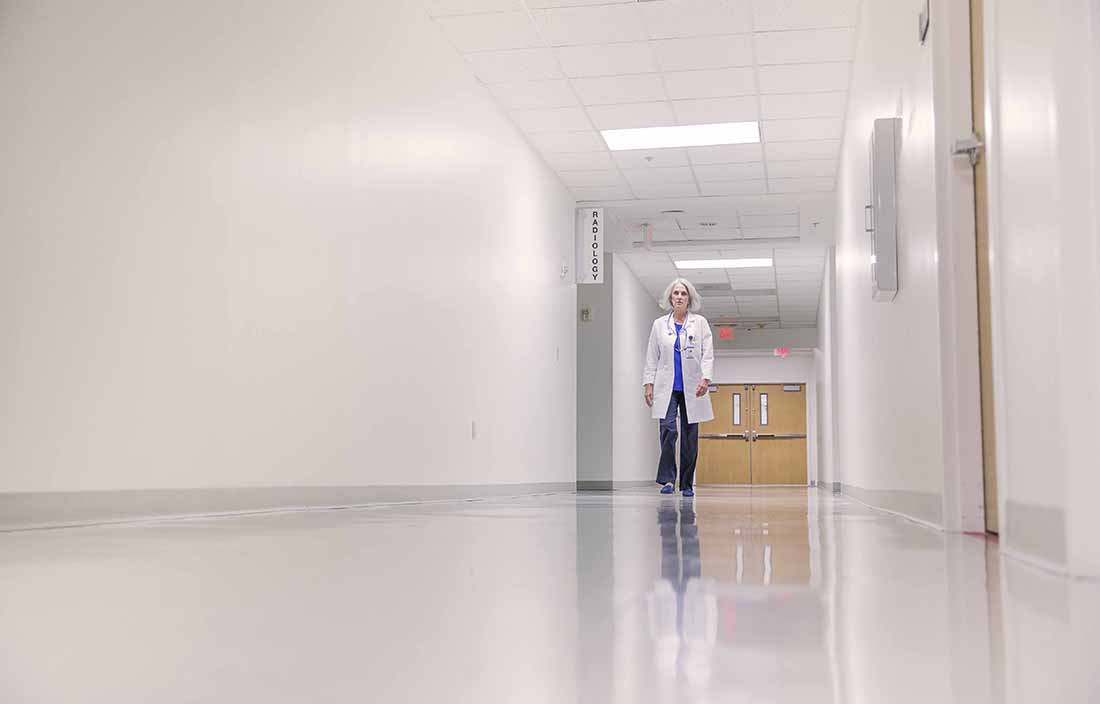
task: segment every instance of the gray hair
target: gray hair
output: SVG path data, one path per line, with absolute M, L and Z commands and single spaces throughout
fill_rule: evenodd
M 682 285 L 687 289 L 689 297 L 688 309 L 692 312 L 699 312 L 703 306 L 703 302 L 702 298 L 692 283 L 686 279 L 681 277 L 676 277 L 666 288 L 662 298 L 659 302 L 660 307 L 664 310 L 671 310 L 672 306 L 670 301 L 673 288 L 677 285 Z

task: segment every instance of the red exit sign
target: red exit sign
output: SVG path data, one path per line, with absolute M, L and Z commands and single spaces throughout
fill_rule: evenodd
M 719 327 L 719 338 L 724 340 L 733 339 L 733 329 L 729 327 Z

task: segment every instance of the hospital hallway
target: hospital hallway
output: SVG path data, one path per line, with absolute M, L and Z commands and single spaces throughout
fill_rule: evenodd
M 0 0 L 0 704 L 1100 704 L 1100 0 Z
M 694 501 L 637 490 L 384 505 L 366 509 L 181 520 L 0 534 L 0 676 L 6 701 L 137 702 L 633 702 L 1087 702 L 1100 686 L 1094 655 L 1100 642 L 1100 584 L 1066 580 L 1001 557 L 995 542 L 935 530 L 814 489 L 702 488 Z

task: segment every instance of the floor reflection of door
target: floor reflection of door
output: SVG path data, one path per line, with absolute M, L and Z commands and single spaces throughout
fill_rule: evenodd
M 714 420 L 700 425 L 699 455 L 696 473 L 696 484 L 777 484 L 806 485 L 807 479 L 806 384 L 734 384 L 719 386 L 710 394 L 715 413 Z
M 804 492 L 788 496 L 767 490 L 763 496 L 746 493 L 720 494 L 722 501 L 701 502 L 695 507 L 698 539 L 701 546 L 701 575 L 727 583 L 747 585 L 804 585 L 810 583 L 812 574 L 808 518 Z M 746 492 L 751 490 L 727 489 L 722 492 Z

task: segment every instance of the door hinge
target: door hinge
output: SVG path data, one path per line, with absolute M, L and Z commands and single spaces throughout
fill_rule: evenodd
M 955 141 L 952 148 L 952 154 L 958 156 L 966 154 L 972 167 L 978 163 L 985 145 L 980 137 L 976 134 L 972 134 L 967 137 Z

